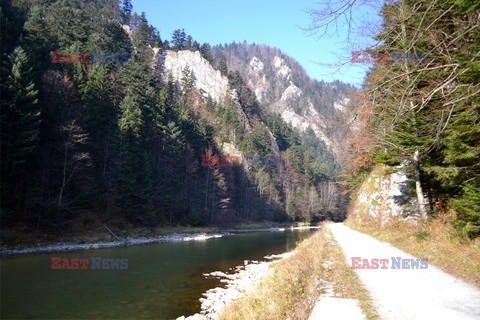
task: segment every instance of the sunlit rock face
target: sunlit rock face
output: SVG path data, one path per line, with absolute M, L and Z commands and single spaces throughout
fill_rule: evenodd
M 246 115 L 243 112 L 238 100 L 238 93 L 234 90 L 229 90 L 229 86 L 228 79 L 217 70 L 213 68 L 209 61 L 203 58 L 199 52 L 185 51 L 177 51 L 168 50 L 162 53 L 158 52 L 155 59 L 161 67 L 162 75 L 165 82 L 171 74 L 175 82 L 176 81 L 180 83 L 184 75 L 184 71 L 187 66 L 191 72 L 191 76 L 193 80 L 194 87 L 206 97 L 210 95 L 215 102 L 222 103 L 226 97 L 231 98 L 234 105 L 244 121 L 244 125 L 247 131 L 253 129 L 248 122 Z M 278 146 L 270 130 L 269 135 L 272 146 L 272 151 L 277 157 L 279 153 Z M 263 70 L 263 63 L 258 59 L 251 63 L 250 67 L 254 70 Z
M 258 57 L 253 57 L 248 66 L 247 75 L 248 75 L 247 84 L 254 92 L 258 101 L 262 103 L 266 102 L 266 96 L 268 92 L 271 88 L 270 83 L 268 82 L 264 73 L 264 63 L 257 58 Z
M 299 131 L 304 132 L 308 129 L 311 128 L 317 137 L 321 140 L 335 153 L 339 153 L 344 141 L 328 134 L 327 129 L 328 124 L 324 120 L 324 116 L 320 115 L 309 98 L 292 80 L 292 70 L 284 59 L 279 56 L 274 56 L 271 62 L 261 61 L 258 57 L 254 56 L 248 64 L 248 69 L 246 73 L 248 85 L 256 95 L 258 101 L 266 106 L 273 112 L 280 114 L 283 120 L 290 124 Z M 334 107 L 338 113 L 348 113 L 350 100 L 346 98 L 342 100 L 335 102 Z
M 164 73 L 165 79 L 170 73 L 176 81 L 181 81 L 183 75 L 183 71 L 187 65 L 191 72 L 195 88 L 208 94 L 216 101 L 219 102 L 226 96 L 228 89 L 228 79 L 221 75 L 220 71 L 214 69 L 208 61 L 201 56 L 200 52 L 184 51 L 175 52 L 175 51 L 168 50 L 164 55 Z
M 291 79 L 292 71 L 285 60 L 275 55 L 270 69 L 274 74 L 274 78 L 285 82 L 287 86 L 278 93 L 278 99 L 271 100 L 266 97 L 271 94 L 273 84 L 266 74 L 266 64 L 256 57 L 252 57 L 246 68 L 247 76 L 246 82 L 255 94 L 259 102 L 268 104 L 270 111 L 280 114 L 284 121 L 291 124 L 295 128 L 304 133 L 310 127 L 317 137 L 323 141 L 333 152 L 339 151 L 339 145 L 344 143 L 335 140 L 326 133 L 327 125 L 312 103 L 300 88 L 295 85 Z M 180 82 L 183 76 L 183 70 L 188 66 L 194 80 L 194 87 L 206 95 L 210 95 L 215 101 L 220 102 L 230 93 L 236 101 L 236 92 L 228 92 L 228 79 L 221 75 L 220 71 L 214 69 L 208 61 L 202 57 L 199 52 L 183 51 L 178 52 L 167 50 L 160 59 L 164 60 L 162 64 L 164 80 L 171 74 L 174 80 Z M 335 107 L 342 113 L 349 101 L 345 100 L 336 102 Z M 295 110 L 302 103 L 302 115 Z
M 382 226 L 394 217 L 405 219 L 415 219 L 419 217 L 418 203 L 415 191 L 414 181 L 409 176 L 406 172 L 406 166 L 411 165 L 407 162 L 403 162 L 400 166 L 394 167 L 390 167 L 383 165 L 377 165 L 362 184 L 353 201 L 350 210 L 350 214 L 360 223 L 371 221 L 377 222 Z

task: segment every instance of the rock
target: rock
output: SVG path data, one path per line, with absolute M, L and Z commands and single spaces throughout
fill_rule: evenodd
M 325 260 L 321 262 L 323 263 L 322 264 L 323 268 L 327 269 L 331 269 L 330 268 L 333 263 L 332 261 Z
M 172 74 L 173 78 L 177 81 L 181 80 L 183 76 L 183 71 L 186 66 L 188 66 L 192 73 L 194 81 L 194 85 L 198 90 L 202 90 L 208 93 L 215 101 L 220 102 L 225 96 L 228 90 L 228 79 L 224 76 L 221 75 L 220 71 L 214 69 L 207 60 L 202 57 L 199 51 L 194 52 L 186 50 L 175 52 L 176 51 L 167 50 L 164 63 L 165 71 L 164 78 L 168 80 L 168 74 Z
M 243 266 L 238 266 L 235 268 L 236 272 L 235 274 L 228 274 L 218 271 L 207 273 L 207 275 L 212 276 L 221 277 L 220 281 L 227 284 L 224 288 L 213 288 L 204 293 L 205 298 L 200 298 L 201 306 L 201 314 L 198 314 L 185 318 L 185 320 L 200 319 L 216 319 L 227 303 L 240 297 L 249 290 L 256 288 L 259 283 L 261 278 L 269 271 L 269 267 L 272 262 L 258 261 L 253 261 L 249 265 L 248 260 L 245 260 Z M 292 253 L 287 253 L 280 255 L 274 255 L 277 259 L 289 256 Z M 203 318 L 191 318 L 200 316 Z
M 193 316 L 186 317 L 186 318 L 182 316 L 185 320 L 203 320 L 207 319 L 206 317 L 202 315 L 197 313 L 198 314 L 191 315 Z M 177 318 L 177 320 L 179 319 L 181 318 Z
M 217 271 L 215 272 L 214 272 L 203 274 L 207 276 L 218 277 L 225 277 L 229 275 L 223 272 Z
M 394 217 L 406 219 L 416 219 L 420 217 L 417 200 L 412 180 L 405 167 L 409 165 L 408 161 L 396 167 L 390 167 L 383 165 L 376 166 L 362 184 L 357 194 L 357 199 L 353 201 L 352 206 L 355 219 L 361 223 L 365 220 L 372 220 L 380 222 L 382 226 Z

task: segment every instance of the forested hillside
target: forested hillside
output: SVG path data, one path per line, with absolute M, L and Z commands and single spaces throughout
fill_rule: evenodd
M 129 1 L 78 1 L 74 0 L 42 1 L 1 1 L 1 166 L 2 228 L 17 227 L 24 231 L 61 230 L 72 228 L 97 228 L 103 223 L 123 229 L 136 226 L 193 225 L 223 225 L 243 221 L 271 220 L 276 221 L 317 221 L 327 217 L 341 219 L 345 201 L 335 183 L 340 167 L 328 148 L 309 130 L 302 133 L 293 128 L 258 101 L 241 74 L 218 62 L 209 44 L 200 44 L 180 29 L 175 31 L 170 42 L 160 38 L 160 34 L 147 20 L 145 14 L 134 13 Z M 219 102 L 195 87 L 195 75 L 186 67 L 181 80 L 165 74 L 161 59 L 168 51 L 196 50 L 228 79 L 229 87 Z M 224 143 L 228 143 L 244 154 L 278 157 L 278 166 L 202 166 L 202 154 L 222 155 Z M 308 86 L 319 100 L 318 109 L 330 104 L 350 87 L 339 83 L 330 85 L 316 82 Z M 90 53 L 86 63 L 74 58 L 77 53 Z M 107 59 L 93 57 L 96 52 L 111 54 Z M 295 75 L 299 81 L 311 82 L 304 74 Z

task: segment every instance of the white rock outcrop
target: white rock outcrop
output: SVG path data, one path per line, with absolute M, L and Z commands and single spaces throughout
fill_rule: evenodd
M 261 60 L 256 57 L 253 57 L 249 64 L 249 67 L 247 71 L 248 77 L 247 81 L 247 85 L 255 92 L 256 99 L 260 102 L 264 102 L 266 93 L 270 90 L 270 84 L 267 82 L 265 74 L 263 73 L 264 69 L 264 64 Z
M 277 72 L 277 73 L 280 77 L 284 77 L 288 79 L 290 79 L 291 74 L 291 70 L 287 65 L 284 59 L 280 58 L 279 56 L 275 56 L 273 62 L 273 64 Z
M 264 67 L 264 65 L 257 57 L 253 57 L 249 64 L 251 71 L 256 72 L 263 71 Z
M 194 52 L 185 50 L 176 52 L 168 49 L 159 60 L 163 60 L 163 70 L 162 75 L 165 82 L 171 74 L 174 80 L 180 82 L 183 77 L 184 69 L 188 66 L 191 72 L 194 88 L 202 92 L 205 97 L 209 95 L 219 104 L 229 95 L 243 120 L 245 129 L 250 130 L 252 127 L 246 115 L 241 108 L 236 90 L 229 90 L 229 83 L 227 78 L 220 73 L 220 71 L 214 69 L 210 63 L 202 57 L 199 51 Z M 258 58 L 253 58 L 250 63 L 251 71 L 256 74 L 264 68 L 263 63 Z M 272 144 L 272 150 L 278 155 L 278 146 L 271 132 L 269 132 L 270 139 Z M 265 76 L 259 77 L 258 81 L 265 84 L 268 87 Z
M 301 96 L 302 92 L 302 90 L 301 90 L 291 82 L 290 81 L 290 86 L 285 89 L 281 97 L 281 101 L 286 102 L 290 99 L 295 99 L 293 98 L 297 97 Z
M 266 103 L 270 106 L 270 110 L 281 115 L 282 119 L 304 133 L 309 127 L 313 130 L 316 136 L 335 152 L 339 151 L 337 147 L 340 143 L 327 135 L 325 122 L 320 115 L 311 101 L 307 100 L 307 107 L 302 109 L 303 113 L 300 115 L 294 112 L 301 100 L 305 102 L 303 98 L 304 92 L 291 81 L 291 77 L 292 71 L 285 60 L 278 55 L 273 57 L 272 64 L 273 70 L 275 74 L 274 77 L 278 79 L 286 80 L 288 86 L 280 91 L 280 95 L 278 101 L 267 101 L 266 97 L 267 95 L 271 98 L 273 88 L 266 78 L 266 71 L 265 63 L 256 57 L 252 58 L 248 65 L 248 73 L 247 71 L 248 80 L 247 84 L 255 93 L 257 100 L 262 103 Z M 346 112 L 349 99 L 345 99 L 335 103 L 335 109 L 341 112 Z
M 390 167 L 378 164 L 363 183 L 357 193 L 357 198 L 352 202 L 351 213 L 357 221 L 362 222 L 366 220 L 372 220 L 377 222 L 382 226 L 386 223 L 393 217 L 409 219 L 415 219 L 419 217 L 418 203 L 415 194 L 415 189 L 412 183 L 412 179 L 408 176 L 403 168 L 410 164 L 405 161 L 402 165 L 395 167 Z
M 208 94 L 216 101 L 219 102 L 226 96 L 228 89 L 228 79 L 224 76 L 221 75 L 220 71 L 214 69 L 208 61 L 202 57 L 199 51 L 194 52 L 185 50 L 176 52 L 169 50 L 165 52 L 164 71 L 165 80 L 170 73 L 177 82 L 182 80 L 184 68 L 188 66 L 192 73 L 195 88 Z

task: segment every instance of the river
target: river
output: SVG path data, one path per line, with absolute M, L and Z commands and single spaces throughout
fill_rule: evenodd
M 206 290 L 222 285 L 219 280 L 207 278 L 202 274 L 216 271 L 231 272 L 235 266 L 243 265 L 244 260 L 263 260 L 264 256 L 293 250 L 297 244 L 310 235 L 315 230 L 290 230 L 272 232 L 268 231 L 242 233 L 204 240 L 160 243 L 123 247 L 56 253 L 4 257 L 0 258 L 1 268 L 1 308 L 0 315 L 2 319 L 140 319 L 174 319 L 182 315 L 190 315 L 200 311 L 199 299 Z M 52 270 L 51 257 L 90 259 L 96 257 L 116 259 L 128 259 L 128 269 L 102 270 L 90 269 L 84 270 Z

